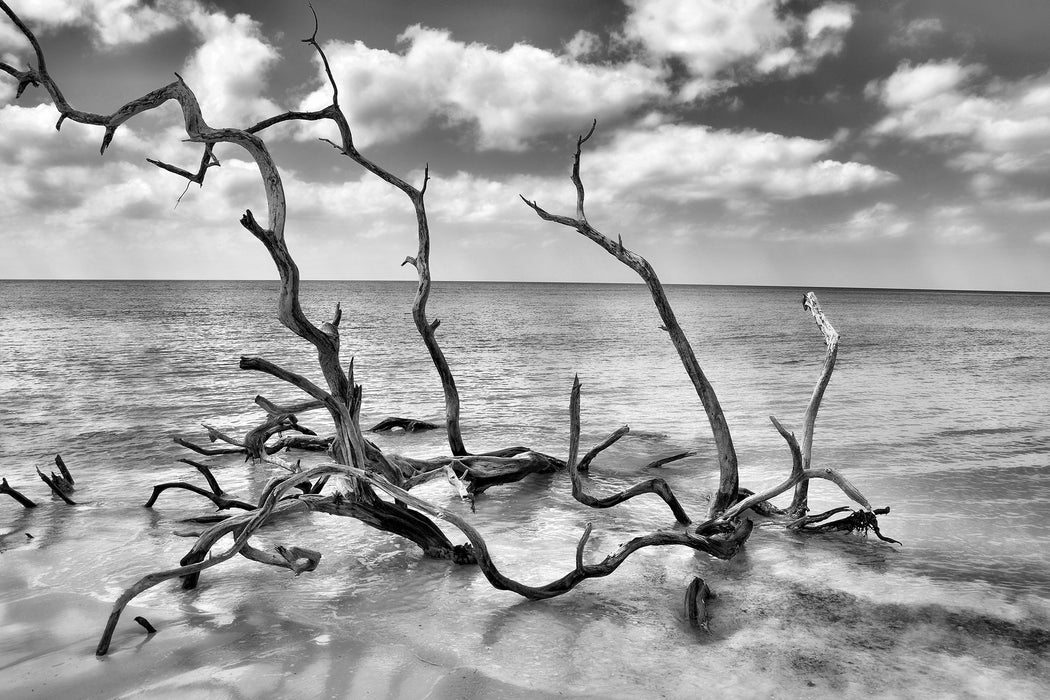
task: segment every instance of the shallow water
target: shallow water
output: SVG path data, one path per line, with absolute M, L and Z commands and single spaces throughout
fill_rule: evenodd
M 96 663 L 91 654 L 110 602 L 141 574 L 175 565 L 190 543 L 172 535 L 177 519 L 209 510 L 191 494 L 168 492 L 153 511 L 141 507 L 154 483 L 197 478 L 172 436 L 203 438 L 201 420 L 242 432 L 262 417 L 251 401 L 257 392 L 279 401 L 301 398 L 268 378 L 236 369 L 240 354 L 260 355 L 316 378 L 314 357 L 273 319 L 275 283 L 0 282 L 1 474 L 43 505 L 32 512 L 0 499 L 0 670 L 19 696 L 173 694 L 236 697 L 293 694 L 309 697 L 534 696 L 696 697 L 699 689 L 751 696 L 1046 696 L 1050 690 L 1050 434 L 1045 407 L 1050 391 L 1050 296 L 817 289 L 825 311 L 842 336 L 838 364 L 818 419 L 813 465 L 841 468 L 875 505 L 893 507 L 882 526 L 904 549 L 854 536 L 801 537 L 771 526 L 758 529 L 741 555 L 726 563 L 672 547 L 639 552 L 609 578 L 588 581 L 567 596 L 535 604 L 493 589 L 476 570 L 422 559 L 412 545 L 328 515 L 302 517 L 266 531 L 259 543 L 299 544 L 325 553 L 319 570 L 299 577 L 241 560 L 208 571 L 194 592 L 163 583 L 135 603 L 163 631 L 148 640 L 126 614 L 109 659 Z M 575 372 L 583 384 L 583 449 L 627 422 L 632 432 L 595 462 L 588 483 L 594 493 L 620 488 L 646 477 L 639 467 L 656 457 L 687 449 L 698 454 L 660 470 L 694 518 L 700 518 L 717 477 L 709 428 L 643 288 L 634 285 L 437 284 L 429 310 L 462 394 L 464 438 L 474 452 L 521 443 L 556 455 L 566 452 L 569 389 Z M 797 430 L 823 356 L 823 341 L 795 289 L 669 287 L 670 298 L 727 413 L 740 458 L 742 484 L 756 490 L 783 480 L 791 460 L 768 415 Z M 634 535 L 674 525 L 661 500 L 644 497 L 605 512 L 585 509 L 572 500 L 567 477 L 559 473 L 484 493 L 472 518 L 505 573 L 538 585 L 572 568 L 576 541 L 587 523 L 595 524 L 587 555 L 594 561 Z M 343 347 L 365 389 L 364 424 L 391 414 L 440 419 L 441 387 L 410 321 L 412 283 L 307 283 L 303 306 L 318 321 L 343 301 Z M 708 636 L 688 629 L 680 602 L 686 586 L 698 574 L 718 593 Z M 78 480 L 76 508 L 49 501 L 32 467 L 50 468 L 53 453 L 61 452 Z M 229 458 L 213 460 L 226 491 L 255 496 L 271 473 Z M 421 457 L 445 452 L 442 433 L 380 437 L 383 448 Z M 418 494 L 450 508 L 464 508 L 445 486 L 428 483 Z M 814 510 L 846 504 L 833 486 L 812 487 Z M 324 427 L 315 413 L 303 421 Z

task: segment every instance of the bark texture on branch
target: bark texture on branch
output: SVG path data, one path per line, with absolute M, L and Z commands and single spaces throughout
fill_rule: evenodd
M 824 338 L 826 351 L 820 374 L 816 383 L 803 420 L 803 438 L 801 448 L 803 469 L 811 468 L 812 449 L 816 417 L 825 391 L 830 381 L 837 357 L 839 335 L 824 314 L 814 293 L 809 291 L 803 298 L 803 307 L 811 313 Z M 801 481 L 796 485 L 792 503 L 787 510 L 795 517 L 802 517 L 808 510 L 808 481 Z
M 739 483 L 737 456 L 727 422 L 714 390 L 699 364 L 692 348 L 677 320 L 657 275 L 647 260 L 624 247 L 621 239 L 614 241 L 590 225 L 585 214 L 585 192 L 580 173 L 580 166 L 582 146 L 594 133 L 596 121 L 588 133 L 579 137 L 574 155 L 571 179 L 577 189 L 577 205 L 575 218 L 548 213 L 536 203 L 521 196 L 522 200 L 543 219 L 572 228 L 594 242 L 637 273 L 645 283 L 653 299 L 663 324 L 661 328 L 667 332 L 695 389 L 708 417 L 718 453 L 720 474 L 719 485 L 709 509 L 709 517 L 713 517 L 730 507 L 737 497 Z
M 38 505 L 9 484 L 7 478 L 2 478 L 0 481 L 0 494 L 5 494 L 11 497 L 25 508 L 34 508 Z

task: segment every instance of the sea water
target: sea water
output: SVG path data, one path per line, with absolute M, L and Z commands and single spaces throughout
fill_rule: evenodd
M 808 695 L 1046 695 L 1050 641 L 1050 295 L 817 289 L 824 311 L 841 336 L 838 361 L 817 421 L 812 465 L 841 470 L 876 507 L 891 506 L 881 528 L 903 548 L 855 535 L 805 536 L 761 525 L 738 557 L 726 563 L 678 547 L 641 550 L 609 578 L 590 580 L 562 598 L 535 604 L 492 588 L 476 569 L 423 559 L 413 545 L 342 518 L 306 516 L 266 529 L 258 544 L 301 545 L 323 551 L 321 567 L 299 577 L 240 559 L 210 570 L 193 593 L 164 583 L 135 601 L 170 624 L 160 635 L 170 652 L 152 660 L 155 686 L 121 688 L 120 693 L 201 691 L 212 697 L 298 693 L 320 697 L 350 697 L 380 677 L 379 695 L 410 696 L 419 689 L 398 680 L 416 660 L 450 675 L 466 668 L 505 693 L 617 697 L 696 697 L 723 691 L 749 697 Z M 0 674 L 18 676 L 14 688 L 40 696 L 38 658 L 90 658 L 94 630 L 70 641 L 53 628 L 63 625 L 31 605 L 44 592 L 106 606 L 140 575 L 174 566 L 191 542 L 172 535 L 180 519 L 212 510 L 210 504 L 186 492 L 168 491 L 153 510 L 141 508 L 154 483 L 200 480 L 173 436 L 207 443 L 202 421 L 241 435 L 264 417 L 253 397 L 288 403 L 305 397 L 267 376 L 237 369 L 240 355 L 260 356 L 320 381 L 312 349 L 276 322 L 276 282 L 5 281 L 0 289 L 0 474 L 43 505 L 31 511 L 0 495 Z M 428 308 L 461 394 L 463 434 L 472 452 L 520 444 L 558 456 L 567 450 L 569 391 L 575 374 L 582 381 L 582 450 L 627 423 L 631 432 L 595 461 L 585 485 L 598 496 L 659 474 L 667 480 L 694 520 L 702 519 L 718 476 L 710 427 L 643 286 L 437 282 Z M 825 355 L 823 339 L 795 288 L 668 286 L 668 296 L 724 409 L 736 444 L 742 485 L 757 490 L 779 483 L 790 471 L 790 454 L 768 416 L 801 434 L 802 417 Z M 635 535 L 675 526 L 665 504 L 651 496 L 598 512 L 574 502 L 565 473 L 491 489 L 480 497 L 474 514 L 442 482 L 423 485 L 417 494 L 466 516 L 487 539 L 497 565 L 507 575 L 538 586 L 573 568 L 576 541 L 591 522 L 587 559 L 595 562 Z M 307 315 L 319 324 L 342 302 L 342 350 L 364 392 L 363 425 L 394 415 L 443 421 L 442 387 L 410 319 L 414 284 L 407 282 L 306 282 L 302 294 Z M 224 489 L 238 497 L 256 497 L 273 469 L 229 457 L 209 459 Z M 697 574 L 717 593 L 708 634 L 688 628 L 680 599 Z M 376 436 L 383 450 L 421 457 L 448 453 L 443 431 Z M 77 479 L 76 507 L 50 500 L 33 467 L 51 470 L 53 454 L 61 453 Z M 814 511 L 848 504 L 826 481 L 810 488 Z M 647 462 L 688 449 L 696 455 L 644 472 Z M 141 642 L 141 635 L 125 627 L 114 640 L 115 652 Z M 220 669 L 205 679 L 182 676 L 206 662 Z M 324 415 L 308 412 L 300 420 L 325 432 Z M 74 676 L 88 682 L 99 672 L 80 665 Z M 249 673 L 244 658 L 268 660 Z M 208 657 L 219 639 L 226 655 Z

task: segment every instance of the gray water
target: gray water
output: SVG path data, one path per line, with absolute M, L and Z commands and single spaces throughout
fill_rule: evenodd
M 162 584 L 136 602 L 172 622 L 164 640 L 185 655 L 202 639 L 221 638 L 259 659 L 286 653 L 288 640 L 329 663 L 316 696 L 345 697 L 358 677 L 383 665 L 365 652 L 351 663 L 344 659 L 348 644 L 401 645 L 418 659 L 450 669 L 464 667 L 528 692 L 624 697 L 695 696 L 687 687 L 762 696 L 776 693 L 785 672 L 816 694 L 1027 695 L 1050 687 L 1043 661 L 1050 640 L 1050 295 L 816 289 L 826 314 L 841 334 L 839 360 L 817 422 L 813 465 L 842 469 L 876 507 L 891 506 L 882 531 L 906 545 L 902 548 L 857 536 L 803 537 L 772 526 L 758 529 L 742 554 L 727 564 L 675 548 L 644 550 L 607 579 L 588 581 L 563 598 L 536 604 L 492 589 L 476 570 L 422 559 L 412 546 L 340 518 L 318 515 L 275 527 L 261 541 L 313 547 L 325 553 L 318 571 L 298 577 L 241 560 L 208 572 L 195 593 Z M 258 392 L 279 403 L 302 398 L 268 377 L 237 369 L 239 355 L 258 355 L 318 379 L 314 355 L 274 320 L 276 282 L 13 282 L 0 283 L 0 474 L 44 505 L 31 512 L 0 496 L 0 669 L 19 669 L 19 658 L 55 652 L 55 635 L 14 611 L 35 591 L 71 593 L 106 605 L 141 574 L 175 565 L 190 543 L 171 534 L 180 518 L 210 510 L 190 493 L 167 493 L 153 511 L 141 507 L 155 482 L 200 479 L 176 459 L 191 455 L 170 440 L 177 435 L 203 441 L 202 421 L 243 433 L 263 416 L 251 401 Z M 651 477 L 639 468 L 656 457 L 687 449 L 698 454 L 660 470 L 694 519 L 701 519 L 718 474 L 708 424 L 643 287 L 634 285 L 438 283 L 429 310 L 462 394 L 464 438 L 472 452 L 521 444 L 556 455 L 566 453 L 569 391 L 575 373 L 583 383 L 583 450 L 625 423 L 632 431 L 593 465 L 587 488 L 600 494 Z M 823 340 L 795 289 L 671 286 L 671 302 L 723 404 L 740 458 L 742 485 L 758 490 L 783 480 L 791 458 L 769 415 L 798 430 L 823 357 Z M 662 501 L 643 497 L 612 510 L 590 511 L 573 501 L 564 473 L 495 488 L 480 497 L 473 520 L 505 574 L 542 584 L 571 570 L 576 542 L 587 522 L 595 525 L 587 557 L 595 561 L 631 536 L 674 525 Z M 303 288 L 306 314 L 320 323 L 341 300 L 343 351 L 364 387 L 363 425 L 393 414 L 441 421 L 441 386 L 410 320 L 413 283 L 312 281 Z M 679 599 L 692 576 L 702 575 L 719 595 L 710 636 L 701 638 L 685 624 Z M 50 502 L 32 467 L 48 468 L 59 451 L 78 477 L 77 508 Z M 252 497 L 270 475 L 269 468 L 228 458 L 211 460 L 226 491 Z M 416 457 L 448 453 L 443 432 L 379 437 L 382 448 Z M 821 482 L 812 487 L 813 510 L 847 504 L 835 487 Z M 419 495 L 451 508 L 464 508 L 445 485 L 421 486 Z M 848 662 L 901 665 L 886 674 Z M 113 644 L 128 647 L 141 636 L 129 630 Z M 89 656 L 93 639 L 66 652 Z M 168 675 L 193 659 L 167 660 Z M 225 698 L 218 680 L 201 688 Z M 324 432 L 317 413 L 302 418 Z

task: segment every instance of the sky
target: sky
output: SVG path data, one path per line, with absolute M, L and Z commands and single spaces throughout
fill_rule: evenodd
M 1050 291 L 1050 3 L 1045 0 L 833 0 L 313 0 L 319 19 L 318 39 L 328 56 L 358 148 L 387 169 L 419 185 L 427 163 L 434 280 L 637 281 L 631 272 L 572 229 L 542 221 L 518 199 L 520 193 L 553 213 L 575 214 L 575 190 L 569 178 L 576 136 L 599 123 L 581 158 L 590 224 L 650 260 L 665 283 Z M 130 120 L 100 157 L 101 128 L 67 123 L 56 133 L 57 112 L 41 90 L 30 88 L 16 100 L 14 79 L 0 72 L 0 278 L 272 279 L 277 275 L 262 246 L 237 223 L 244 209 L 265 213 L 260 176 L 244 152 L 225 144 L 202 188 L 184 181 L 145 162 L 150 157 L 195 170 L 201 146 L 187 143 L 175 103 Z M 314 28 L 306 2 L 163 0 L 14 0 L 9 3 L 38 34 L 52 75 L 75 107 L 104 114 L 181 75 L 197 95 L 211 127 L 245 127 L 286 110 L 323 108 L 332 96 L 315 51 L 302 41 Z M 413 268 L 398 265 L 416 250 L 415 218 L 409 199 L 318 139 L 336 136 L 332 126 L 307 123 L 276 127 L 263 134 L 282 171 L 288 199 L 287 241 L 306 279 L 414 279 Z M 8 18 L 0 17 L 0 61 L 22 68 L 36 59 Z

